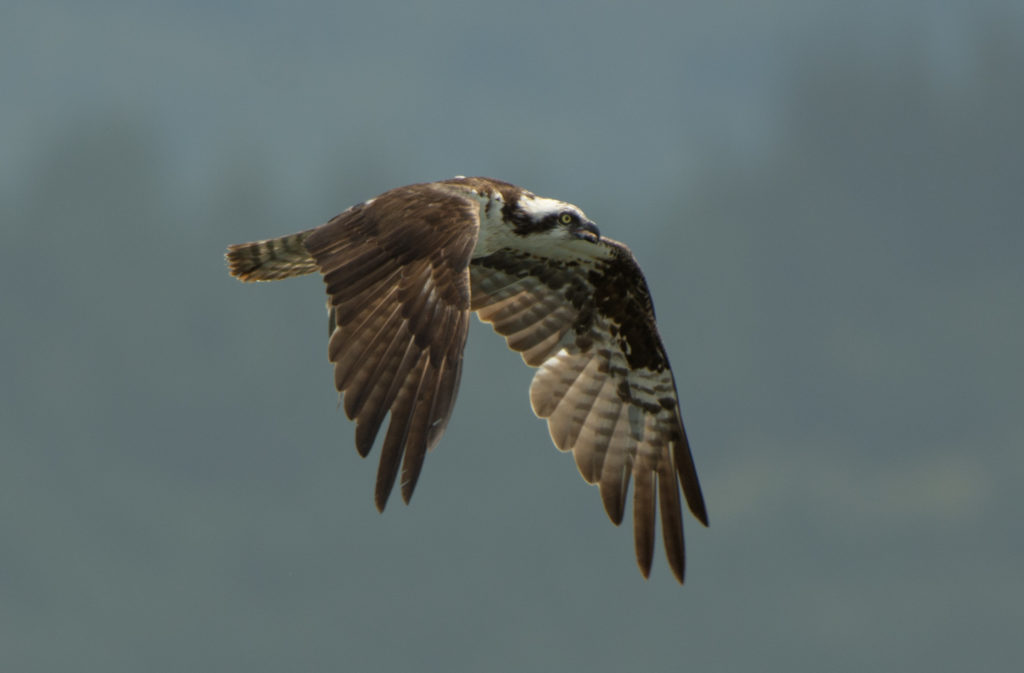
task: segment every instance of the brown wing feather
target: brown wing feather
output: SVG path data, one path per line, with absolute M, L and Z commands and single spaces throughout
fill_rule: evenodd
M 470 296 L 468 266 L 478 231 L 478 205 L 466 197 L 431 185 L 420 185 L 388 192 L 367 203 L 352 208 L 304 237 L 305 248 L 325 278 L 332 324 L 328 355 L 335 368 L 335 385 L 344 398 L 345 415 L 356 421 L 356 447 L 361 455 L 368 455 L 387 414 L 391 417 L 382 446 L 375 493 L 376 507 L 383 510 L 401 467 L 403 499 L 408 503 L 422 468 L 424 455 L 438 443 L 450 416 L 458 386 L 468 323 Z M 410 217 L 413 212 L 429 214 L 424 217 Z
M 706 510 L 682 423 L 675 385 L 654 320 L 649 294 L 641 272 L 626 247 L 604 239 L 605 249 L 591 259 L 563 261 L 506 249 L 471 263 L 472 308 L 520 353 L 527 364 L 538 368 L 530 388 L 531 405 L 538 416 L 547 419 L 552 440 L 559 450 L 572 451 L 578 468 L 585 481 L 598 484 L 605 509 L 613 523 L 621 523 L 631 478 L 634 483 L 634 532 L 637 561 L 646 578 L 652 562 L 657 509 L 660 502 L 664 544 L 672 572 L 682 583 L 685 572 L 685 555 L 679 487 L 681 482 L 690 510 L 706 526 Z

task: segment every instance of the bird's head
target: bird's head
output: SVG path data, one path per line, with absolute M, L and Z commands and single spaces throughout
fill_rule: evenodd
M 573 204 L 553 199 L 536 196 L 527 192 L 512 202 L 506 204 L 501 213 L 507 225 L 511 226 L 513 233 L 523 237 L 535 237 L 537 241 L 546 240 L 551 242 L 560 241 L 584 241 L 596 244 L 600 239 L 600 232 L 594 223 L 588 219 L 581 209 Z

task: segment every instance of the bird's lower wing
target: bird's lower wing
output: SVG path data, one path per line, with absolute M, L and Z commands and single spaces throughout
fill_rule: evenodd
M 510 347 L 520 352 L 528 365 L 538 368 L 529 390 L 534 413 L 547 419 L 552 440 L 559 450 L 572 452 L 581 475 L 588 482 L 598 485 L 606 513 L 616 525 L 622 521 L 630 480 L 634 483 L 634 533 L 637 561 L 646 578 L 652 562 L 657 510 L 660 501 L 663 537 L 669 564 L 681 583 L 686 571 L 678 476 L 682 476 L 691 511 L 706 524 L 706 512 L 679 412 L 674 381 L 670 369 L 632 366 L 616 335 L 620 330 L 611 317 L 603 314 L 595 302 L 589 269 L 576 266 L 537 268 L 544 260 L 501 252 L 474 262 L 471 268 L 472 309 L 506 339 Z M 651 337 L 661 347 L 656 331 Z

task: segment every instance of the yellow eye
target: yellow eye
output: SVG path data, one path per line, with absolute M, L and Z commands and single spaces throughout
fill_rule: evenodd
M 574 215 L 568 212 L 565 212 L 560 215 L 560 222 L 567 225 L 572 223 L 575 219 Z

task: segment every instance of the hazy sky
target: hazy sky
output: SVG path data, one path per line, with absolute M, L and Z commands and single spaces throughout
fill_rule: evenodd
M 1019 4 L 906 2 L 374 3 L 78 2 L 14 3 L 0 19 L 0 190 L 2 314 L 0 325 L 0 668 L 6 671 L 353 670 L 533 671 L 717 671 L 1014 670 L 1022 659 L 1024 418 L 1024 221 L 1024 13 Z M 394 500 L 380 516 L 371 503 L 377 453 L 361 460 L 331 384 L 321 283 L 316 277 L 249 287 L 228 277 L 222 257 L 226 245 L 306 229 L 391 186 L 457 175 L 487 174 L 582 206 L 605 234 L 630 244 L 648 276 L 709 508 L 710 529 L 687 518 L 688 583 L 676 585 L 658 548 L 650 581 L 636 571 L 629 525 L 616 530 L 568 456 L 559 454 L 527 402 L 531 371 L 487 327 L 473 324 L 458 404 L 446 435 L 427 461 L 411 507 Z

